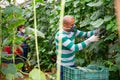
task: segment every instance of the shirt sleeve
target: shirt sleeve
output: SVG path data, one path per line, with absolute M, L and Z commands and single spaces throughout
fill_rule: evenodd
M 86 38 L 90 37 L 95 34 L 95 31 L 90 31 L 86 32 L 78 30 L 77 30 L 75 34 L 76 37 L 81 37 Z
M 25 40 L 23 41 L 27 40 L 28 35 L 26 35 L 23 33 L 18 32 L 17 35 L 19 37 L 21 37 Z
M 76 44 L 68 38 L 66 37 L 62 37 L 62 46 L 63 46 L 69 49 L 70 50 L 75 51 L 79 51 L 86 47 L 90 42 L 89 40 L 86 40 L 80 43 Z

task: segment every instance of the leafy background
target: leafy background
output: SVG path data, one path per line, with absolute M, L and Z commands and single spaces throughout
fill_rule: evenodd
M 104 27 L 106 31 L 105 33 L 100 35 L 100 40 L 97 42 L 92 44 L 86 48 L 76 53 L 76 65 L 79 66 L 85 66 L 89 64 L 94 64 L 101 65 L 105 66 L 109 68 L 110 76 L 110 80 L 119 80 L 120 74 L 120 44 L 118 40 L 118 35 L 117 30 L 115 13 L 114 8 L 113 0 L 68 0 L 66 1 L 65 10 L 65 15 L 70 15 L 74 16 L 75 20 L 75 24 L 77 25 L 77 29 L 85 31 L 94 30 L 101 27 Z M 55 34 L 58 30 L 59 25 L 60 9 L 60 3 L 59 1 L 55 2 L 54 0 L 49 1 L 51 2 L 46 1 L 42 1 L 45 3 L 41 3 L 41 2 L 37 0 L 36 10 L 37 16 L 37 21 L 38 37 L 39 53 L 41 70 L 44 71 L 50 71 L 51 68 L 56 66 L 55 65 L 56 61 L 55 44 L 54 38 Z M 34 37 L 34 32 L 32 32 L 33 28 L 33 5 L 32 3 L 30 4 L 24 4 L 14 9 L 14 6 L 13 6 L 9 8 L 5 8 L 3 11 L 3 22 L 2 26 L 3 32 L 3 44 L 8 45 L 13 40 L 12 35 L 13 37 L 12 31 L 13 27 L 16 28 L 19 24 L 23 24 L 25 21 L 26 30 L 27 28 L 27 33 L 32 35 L 31 40 L 28 42 L 30 46 L 31 50 L 28 60 L 30 64 L 33 68 L 37 66 L 35 50 Z M 77 43 L 84 40 L 85 39 L 76 39 L 76 43 Z M 12 15 L 8 13 L 13 10 L 17 12 L 16 14 L 12 13 Z M 11 36 L 7 37 L 7 36 L 10 32 Z M 23 8 L 19 10 L 18 8 Z M 5 42 L 7 41 L 8 43 Z

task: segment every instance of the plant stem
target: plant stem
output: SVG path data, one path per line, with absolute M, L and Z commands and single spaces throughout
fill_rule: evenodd
M 61 60 L 62 46 L 62 39 L 60 35 L 59 37 L 58 51 L 57 62 L 58 62 L 57 67 L 57 80 L 60 80 L 60 70 L 61 64 Z M 60 17 L 60 21 L 59 28 L 60 34 L 62 33 L 63 19 L 64 14 L 65 0 L 61 0 L 61 8 Z
M 13 27 L 13 38 L 12 45 L 13 45 L 12 49 L 13 55 L 12 54 L 13 64 L 15 64 L 15 57 L 14 53 L 15 49 L 15 32 Z
M 36 5 L 35 0 L 34 1 L 34 7 L 33 5 L 34 9 L 33 7 L 34 13 L 34 27 L 35 31 L 34 29 L 35 34 L 34 32 L 35 36 L 35 44 L 37 57 L 38 69 L 40 69 L 40 62 L 39 64 L 40 59 L 39 58 L 38 45 L 37 32 L 36 33 L 37 29 L 36 14 Z
M 13 27 L 13 37 L 12 46 L 13 44 L 12 51 L 13 54 L 12 55 L 13 64 L 15 64 L 15 53 L 14 55 L 15 47 L 15 32 Z M 15 76 L 13 74 L 12 79 L 15 80 Z
M 13 48 L 12 46 L 12 51 L 13 55 L 12 53 L 13 64 L 15 64 L 15 53 L 14 55 L 15 49 L 15 38 L 16 34 L 14 33 L 16 33 L 16 29 L 14 25 L 13 30 L 13 38 L 12 42 Z M 13 80 L 15 80 L 15 76 L 13 75 L 12 79 L 13 77 Z M 13 14 L 13 17 L 16 18 L 14 15 L 16 14 Z

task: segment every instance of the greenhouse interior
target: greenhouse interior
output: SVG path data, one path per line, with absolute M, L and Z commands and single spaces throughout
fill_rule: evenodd
M 0 80 L 120 80 L 120 0 L 0 0 Z

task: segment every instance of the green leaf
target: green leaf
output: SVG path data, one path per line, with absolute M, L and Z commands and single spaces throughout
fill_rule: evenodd
M 14 74 L 14 76 L 17 72 L 16 68 L 14 64 L 8 64 L 8 67 L 2 67 L 2 70 L 1 71 L 5 74 Z
M 10 0 L 6 0 L 10 3 L 12 1 Z
M 22 44 L 25 39 L 23 36 L 16 36 L 15 39 L 15 44 L 19 45 Z
M 10 17 L 11 20 L 13 17 L 22 17 L 22 9 L 18 7 L 11 5 L 13 6 L 7 6 L 4 11 L 4 12 L 6 16 L 6 17 Z
M 115 55 L 115 61 L 117 65 L 120 65 L 120 54 L 119 53 Z
M 86 4 L 84 3 L 89 2 L 92 0 L 80 0 L 81 5 L 82 4 Z
M 88 25 L 89 23 L 90 25 L 90 19 L 87 19 L 81 22 L 80 23 L 80 27 L 83 27 Z
M 36 68 L 35 68 L 29 73 L 29 77 L 33 78 L 31 79 L 34 80 L 46 80 L 46 77 L 44 73 L 38 69 Z
M 105 42 L 107 40 L 112 40 L 117 36 L 114 34 L 110 34 L 109 36 L 105 38 Z
M 20 25 L 24 24 L 26 21 L 26 19 L 22 18 L 18 18 L 20 19 L 13 19 L 7 24 L 9 24 L 8 28 L 13 30 L 13 28 L 15 28 L 16 26 L 16 28 Z
M 116 53 L 120 53 L 120 43 L 115 43 L 115 49 L 114 49 Z M 119 54 L 115 56 L 120 56 Z
M 75 8 L 74 11 L 74 13 L 77 13 L 81 10 L 79 8 Z
M 102 5 L 103 4 L 102 0 L 97 1 L 99 2 L 91 2 L 87 4 L 88 6 L 93 7 L 98 7 Z
M 21 72 L 17 72 L 17 75 L 16 73 L 15 78 L 23 78 L 24 76 Z
M 92 0 L 85 0 L 85 2 L 90 2 Z
M 9 45 L 12 41 L 8 38 L 5 38 L 3 41 L 2 47 L 3 46 Z
M 112 16 L 105 16 L 104 19 L 105 22 L 110 21 L 112 18 Z
M 36 0 L 36 2 L 44 3 L 44 0 Z
M 111 28 L 115 25 L 111 23 L 106 26 L 106 30 L 108 30 L 113 29 Z
M 118 70 L 118 66 L 115 64 L 111 67 L 110 67 L 109 71 L 117 71 Z
M 85 61 L 85 59 L 79 58 L 77 59 L 76 59 L 75 63 L 78 65 L 82 65 Z
M 66 4 L 68 2 L 72 2 L 72 0 L 66 0 Z
M 117 29 L 117 25 L 114 25 L 112 28 L 112 32 L 113 32 L 117 31 L 118 27 Z
M 91 20 L 95 20 L 98 19 L 101 14 L 101 11 L 99 10 L 95 12 L 94 12 L 90 18 Z
M 6 80 L 13 80 L 14 75 L 12 74 L 6 74 Z
M 104 22 L 104 20 L 100 18 L 101 19 L 95 20 L 97 21 L 92 21 L 90 24 L 95 28 L 99 28 Z
M 73 2 L 75 8 L 76 6 L 77 8 L 77 4 L 81 1 L 78 0 Z
M 52 51 L 49 51 L 48 54 L 51 55 L 55 52 Z
M 23 63 L 19 63 L 17 64 L 16 65 L 17 70 L 18 69 L 22 68 L 24 64 Z
M 115 59 L 116 64 L 120 64 L 120 56 Z
M 34 28 L 31 28 L 27 27 L 26 29 L 28 33 L 29 34 L 35 33 L 34 32 Z M 45 38 L 44 34 L 40 31 L 36 30 L 37 32 L 37 36 L 39 36 L 43 38 Z

